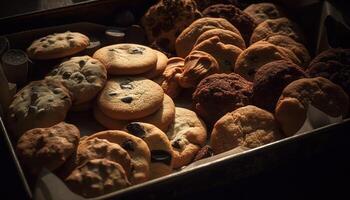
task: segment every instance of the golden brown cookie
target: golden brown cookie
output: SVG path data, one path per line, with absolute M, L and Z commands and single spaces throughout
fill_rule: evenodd
M 289 37 L 293 39 L 298 42 L 305 44 L 305 41 L 304 36 L 299 26 L 287 18 L 283 17 L 284 18 L 273 19 L 269 19 L 263 22 L 256 27 L 252 35 L 250 40 L 250 44 L 252 44 L 256 42 L 264 39 L 273 35 L 284 35 Z
M 283 131 L 286 136 L 294 135 L 302 126 L 305 122 L 308 108 L 310 104 L 328 115 L 332 117 L 346 117 L 349 107 L 349 98 L 348 96 L 341 87 L 322 77 L 318 77 L 316 78 L 306 78 L 297 80 L 289 84 L 283 91 L 276 105 L 275 114 L 277 120 L 280 124 Z
M 202 42 L 193 48 L 193 50 L 202 51 L 206 52 L 212 55 L 217 61 L 219 65 L 220 69 L 221 72 L 226 73 L 231 73 L 235 68 L 236 59 L 237 59 L 242 52 L 242 50 L 236 46 L 229 44 L 225 44 L 221 42 L 219 36 L 215 36 L 211 38 Z
M 105 66 L 99 61 L 88 56 L 83 56 L 79 57 L 73 57 L 66 61 L 62 63 L 47 76 L 47 78 L 52 78 L 61 81 L 64 86 L 71 92 L 73 100 L 73 104 L 76 105 L 85 103 L 93 99 L 102 88 L 103 88 L 107 78 L 107 72 Z
M 155 113 L 159 109 L 162 104 L 164 96 L 164 92 L 160 86 L 154 82 L 148 79 L 141 77 L 123 77 L 115 77 L 108 80 L 104 88 L 101 92 L 97 100 L 97 104 L 100 110 L 106 115 L 111 118 L 119 120 L 129 120 L 138 119 L 149 115 Z
M 243 147 L 254 148 L 268 143 L 273 142 L 281 138 L 278 128 L 278 125 L 273 115 L 266 111 L 257 107 L 249 105 L 228 113 L 217 121 L 214 126 L 211 136 L 210 140 L 210 144 L 216 154 L 217 154 L 233 149 L 237 147 Z
M 259 41 L 249 47 L 241 53 L 237 59 L 234 72 L 239 74 L 246 79 L 250 81 L 254 81 L 254 76 L 257 70 L 262 66 L 270 62 L 280 60 L 284 60 L 292 62 L 299 66 L 300 62 L 296 55 L 288 49 L 274 45 L 270 43 L 263 41 Z
M 115 130 L 120 130 L 124 128 L 127 124 L 133 121 L 143 122 L 155 125 L 155 126 L 163 131 L 167 131 L 169 126 L 173 121 L 175 117 L 175 105 L 173 101 L 169 96 L 165 94 L 163 102 L 159 110 L 152 114 L 143 118 L 132 120 L 116 120 L 109 117 L 102 113 L 96 105 L 94 108 L 94 116 L 95 118 L 100 124 L 108 129 Z
M 228 30 L 240 35 L 240 32 L 231 24 L 225 19 L 221 18 L 217 18 L 205 17 L 195 21 L 180 34 L 176 40 L 175 45 L 177 55 L 184 58 L 188 55 L 196 42 L 199 36 L 203 33 L 209 30 L 218 28 Z
M 124 129 L 125 131 L 142 139 L 146 142 L 149 148 L 151 153 L 150 172 L 150 178 L 152 179 L 164 176 L 169 174 L 172 172 L 174 159 L 172 147 L 170 142 L 165 133 L 156 127 L 154 125 L 140 122 L 132 122 L 127 125 Z
M 107 70 L 108 74 L 119 75 L 132 75 L 144 73 L 156 67 L 158 58 L 156 52 L 152 49 L 143 45 L 126 43 L 112 45 L 101 48 L 94 53 L 93 58 L 98 60 L 104 64 Z
M 219 37 L 220 41 L 225 44 L 230 44 L 238 47 L 243 50 L 246 48 L 245 42 L 244 41 L 242 37 L 236 33 L 233 32 L 228 30 L 220 29 L 211 29 L 201 34 L 198 38 L 194 46 L 196 46 L 200 43 L 211 38 L 215 36 Z
M 131 163 L 133 167 L 133 170 L 131 170 L 131 177 L 129 181 L 133 184 L 136 184 L 147 181 L 149 178 L 150 151 L 146 143 L 141 139 L 137 137 L 123 131 L 113 130 L 108 130 L 106 131 L 99 132 L 87 137 L 85 140 L 89 140 L 95 138 L 103 139 L 107 140 L 112 143 L 115 143 L 119 145 L 128 152 L 131 158 Z
M 176 78 L 181 87 L 186 88 L 195 88 L 200 81 L 204 78 L 212 74 L 220 72 L 219 65 L 215 58 L 213 57 L 209 54 L 205 52 L 201 51 L 195 51 L 197 50 L 193 51 L 187 56 L 185 60 L 184 69 L 182 73 L 177 75 Z
M 173 168 L 177 169 L 192 162 L 197 153 L 201 147 L 205 144 L 207 137 L 207 132 L 206 127 L 204 123 L 193 111 L 187 109 L 176 107 L 175 115 L 175 119 L 173 123 L 170 127 L 166 134 L 171 142 L 173 148 L 174 154 L 174 163 Z
M 255 3 L 257 4 L 252 4 L 243 10 L 243 12 L 247 13 L 248 15 L 254 19 L 257 24 L 259 24 L 269 19 L 275 19 L 279 18 L 286 17 L 286 15 L 282 9 L 278 6 L 272 3 Z
M 90 41 L 88 37 L 80 33 L 76 32 L 70 32 L 68 31 L 63 33 L 57 33 L 46 36 L 38 39 L 33 42 L 27 50 L 28 56 L 33 59 L 44 60 L 60 58 L 72 55 L 77 53 L 83 50 L 88 46 Z
M 154 51 L 156 52 L 157 56 L 157 62 L 156 67 L 142 74 L 138 75 L 139 76 L 150 79 L 152 79 L 161 75 L 164 71 L 167 65 L 168 59 L 168 57 L 163 53 L 159 51 L 155 50 Z
M 54 80 L 41 80 L 39 81 L 34 81 L 30 83 L 22 89 L 14 96 L 13 100 L 8 109 L 8 126 L 16 138 L 19 138 L 24 131 L 34 128 L 40 128 L 49 127 L 63 121 L 72 103 L 71 97 L 69 91 L 62 85 L 60 81 Z
M 33 174 L 38 175 L 43 168 L 45 168 L 52 171 L 60 167 L 76 150 L 78 146 L 80 135 L 80 131 L 73 125 L 63 122 L 55 125 L 47 128 L 38 128 L 32 129 L 24 133 L 20 138 L 17 143 L 16 150 L 17 155 L 22 163 Z
M 89 198 L 100 196 L 106 194 L 128 187 L 131 185 L 122 166 L 120 164 L 110 161 L 106 159 L 93 159 L 95 160 L 90 160 L 78 167 L 65 179 L 65 183 L 66 183 L 70 190 L 84 197 Z

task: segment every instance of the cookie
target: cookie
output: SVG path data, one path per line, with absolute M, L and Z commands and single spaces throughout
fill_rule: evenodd
M 80 131 L 73 125 L 63 122 L 55 125 L 47 128 L 35 128 L 25 132 L 19 139 L 17 143 L 16 150 L 17 155 L 24 166 L 26 166 L 31 173 L 38 175 L 43 168 L 53 171 L 58 168 L 76 151 L 79 141 L 80 135 Z
M 159 85 L 152 81 L 148 79 L 141 77 L 115 77 L 108 80 L 104 88 L 101 92 L 97 100 L 98 107 L 103 113 L 109 117 L 114 119 L 125 120 L 130 120 L 142 118 L 154 113 L 159 109 L 162 104 L 164 93 L 162 89 Z
M 197 153 L 200 149 L 205 144 L 207 137 L 207 132 L 205 124 L 202 121 L 193 111 L 184 108 L 176 107 L 175 115 L 175 119 L 166 134 L 171 142 L 172 147 L 174 152 L 174 166 L 173 164 L 174 169 L 177 169 L 192 162 Z
M 282 9 L 278 6 L 272 3 L 255 3 L 257 4 L 252 4 L 243 10 L 243 12 L 247 13 L 248 15 L 254 19 L 257 24 L 259 24 L 269 19 L 275 19 L 279 18 L 286 17 L 286 15 Z
M 228 113 L 217 121 L 214 126 L 211 136 L 210 140 L 210 144 L 216 154 L 222 153 L 229 150 L 239 147 L 255 148 L 278 140 L 282 137 L 279 132 L 278 125 L 272 113 L 266 111 L 257 107 L 249 105 Z
M 8 126 L 14 135 L 15 138 L 19 138 L 21 134 L 27 130 L 34 128 L 43 128 L 52 126 L 64 120 L 68 111 L 72 104 L 70 93 L 58 80 L 41 80 L 39 81 L 34 81 L 30 83 L 22 89 L 14 96 L 13 100 L 8 109 Z
M 184 88 L 195 88 L 200 81 L 204 78 L 212 74 L 220 72 L 219 65 L 215 58 L 213 57 L 209 54 L 205 52 L 201 51 L 192 51 L 186 58 L 185 60 L 184 69 L 182 73 L 177 75 L 176 78 L 180 86 Z
M 266 37 L 268 38 L 261 40 L 268 42 L 277 46 L 283 47 L 290 50 L 291 51 L 296 55 L 299 60 L 300 60 L 301 64 L 300 66 L 304 68 L 307 67 L 311 59 L 310 55 L 306 47 L 302 44 L 297 42 L 291 38 L 287 36 L 281 35 L 272 35 L 274 36 Z
M 151 153 L 150 172 L 150 178 L 153 179 L 167 175 L 171 173 L 173 168 L 173 159 L 174 159 L 172 147 L 170 142 L 165 133 L 156 127 L 154 125 L 140 122 L 132 122 L 125 127 L 125 131 L 142 139 L 146 142 L 149 148 Z
M 200 35 L 205 32 L 212 29 L 218 29 L 216 28 L 228 30 L 240 35 L 240 33 L 236 27 L 235 27 L 231 24 L 227 20 L 222 18 L 217 18 L 205 17 L 195 21 L 189 26 L 185 29 L 182 32 L 177 38 L 175 43 L 175 47 L 177 55 L 184 58 L 189 54 L 197 40 Z
M 220 71 L 224 73 L 230 73 L 234 70 L 235 66 L 236 60 L 242 52 L 242 50 L 236 46 L 230 44 L 226 44 L 220 41 L 220 38 L 217 36 L 215 36 L 211 38 L 202 42 L 193 48 L 193 50 L 202 51 L 206 52 L 212 55 L 217 61 L 219 63 Z
M 131 185 L 127 178 L 126 174 L 123 168 L 120 164 L 110 161 L 106 159 L 93 159 L 95 160 L 90 160 L 75 169 L 65 180 L 65 182 L 71 191 L 80 195 L 84 197 L 89 198 L 100 196 L 106 194 L 122 189 L 129 187 Z
M 163 53 L 159 51 L 155 50 L 155 51 L 157 55 L 157 62 L 156 67 L 144 73 L 139 75 L 140 76 L 145 78 L 152 79 L 161 75 L 164 71 L 167 65 L 168 57 Z
M 307 73 L 312 77 L 318 77 L 318 76 L 326 78 L 339 85 L 343 88 L 348 95 L 350 95 L 350 81 L 349 83 L 350 77 L 350 49 L 343 49 L 337 48 L 339 49 L 330 49 L 323 52 L 314 58 L 307 69 Z
M 212 148 L 208 145 L 206 145 L 200 149 L 194 159 L 194 162 L 202 159 L 208 158 L 214 156 L 214 152 Z
M 284 60 L 292 62 L 299 66 L 300 62 L 293 52 L 285 48 L 279 47 L 270 43 L 264 41 L 260 41 L 252 45 L 242 52 L 237 59 L 235 64 L 235 68 L 234 72 L 240 74 L 244 78 L 250 81 L 254 81 L 254 76 L 257 70 L 262 66 L 270 62 L 280 60 Z
M 315 78 L 306 78 L 297 80 L 289 84 L 283 91 L 276 105 L 275 114 L 276 118 L 280 124 L 283 131 L 286 136 L 294 135 L 302 126 L 305 122 L 309 105 L 312 105 L 326 114 L 332 117 L 345 117 L 349 109 L 349 97 L 341 87 L 322 77 L 317 77 Z
M 52 78 L 61 81 L 64 86 L 71 92 L 73 101 L 73 105 L 77 105 L 82 104 L 88 102 L 94 98 L 97 94 L 104 86 L 107 79 L 107 73 L 106 69 L 102 63 L 97 60 L 92 58 L 88 56 L 82 56 L 80 57 L 73 57 L 66 61 L 62 63 L 49 74 L 46 78 Z
M 126 43 L 112 45 L 101 48 L 94 53 L 93 58 L 98 60 L 104 64 L 107 70 L 108 74 L 119 75 L 134 75 L 144 73 L 156 67 L 158 58 L 156 52 L 152 49 L 143 45 Z
M 199 36 L 194 46 L 196 46 L 200 43 L 211 38 L 215 36 L 219 37 L 220 41 L 225 44 L 230 44 L 236 46 L 241 49 L 244 50 L 246 47 L 245 43 L 242 37 L 239 35 L 231 31 L 222 29 L 212 29 L 205 32 Z
M 293 22 L 287 18 L 283 17 L 284 18 L 273 19 L 269 19 L 263 22 L 256 27 L 250 39 L 250 44 L 252 44 L 256 42 L 264 39 L 270 36 L 275 35 L 284 35 L 289 37 L 300 43 L 301 43 L 305 44 L 305 40 L 302 32 L 298 25 Z
M 131 170 L 131 177 L 129 181 L 133 184 L 136 184 L 147 181 L 149 178 L 149 164 L 151 159 L 150 155 L 150 151 L 146 143 L 141 139 L 137 137 L 123 131 L 115 130 L 108 130 L 106 131 L 99 132 L 87 137 L 85 140 L 89 140 L 95 138 L 103 139 L 107 140 L 112 143 L 115 143 L 119 145 L 128 152 L 131 159 L 131 164 L 133 167 Z
M 202 16 L 200 12 L 197 9 L 196 3 L 192 0 L 163 0 L 152 6 L 148 10 L 142 18 L 141 23 L 145 30 L 150 43 L 155 43 L 162 49 L 168 52 L 175 52 L 175 41 L 179 34 L 194 21 Z
M 208 7 L 215 4 L 227 4 L 238 5 L 238 4 L 237 0 L 195 0 L 195 1 L 197 4 L 198 9 L 201 11 L 202 11 Z
M 223 18 L 227 20 L 234 26 L 239 30 L 244 40 L 248 43 L 249 43 L 250 38 L 257 24 L 254 19 L 234 5 L 224 4 L 218 4 L 210 6 L 203 11 L 203 15 L 207 17 L 212 17 Z
M 27 50 L 28 56 L 32 59 L 43 60 L 47 60 L 52 59 L 61 58 L 75 54 L 83 50 L 88 46 L 90 41 L 88 37 L 80 33 L 76 32 L 69 32 L 52 34 L 38 39 L 33 42 Z
M 254 78 L 253 87 L 253 104 L 258 107 L 266 110 L 270 112 L 274 112 L 276 104 L 283 90 L 287 85 L 296 80 L 307 77 L 306 73 L 298 66 L 291 62 L 282 60 L 271 62 L 262 66 L 256 73 Z
M 116 120 L 109 117 L 104 114 L 100 111 L 98 107 L 94 106 L 94 116 L 95 118 L 100 124 L 108 129 L 115 130 L 119 130 L 123 129 L 126 125 L 132 121 L 144 122 L 147 123 L 155 125 L 155 126 L 163 131 L 167 131 L 167 130 L 169 126 L 173 121 L 175 117 L 175 105 L 173 101 L 168 95 L 164 95 L 164 99 L 162 104 L 158 111 L 157 111 L 153 114 L 150 115 L 143 118 L 132 120 Z
M 166 69 L 165 70 L 162 75 L 154 80 L 156 82 L 161 86 L 165 94 L 169 95 L 173 99 L 177 97 L 180 93 L 181 92 L 181 88 L 179 84 L 176 79 L 177 75 L 182 73 L 184 69 L 184 59 L 179 57 L 173 57 L 168 60 Z

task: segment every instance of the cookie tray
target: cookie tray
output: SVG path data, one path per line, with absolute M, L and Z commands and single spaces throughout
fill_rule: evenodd
M 118 191 L 94 199 L 161 199 L 165 196 L 169 199 L 184 197 L 188 194 L 199 193 L 208 189 L 240 180 L 249 177 L 285 164 L 297 162 L 336 147 L 349 145 L 350 118 L 336 123 L 319 128 L 250 150 L 242 152 L 233 150 L 230 155 L 205 162 L 200 161 L 191 167 L 172 174 Z M 57 24 L 65 24 L 84 20 L 101 24 L 109 24 L 105 17 L 112 14 L 121 9 L 129 9 L 136 13 L 142 14 L 149 4 L 135 3 L 137 1 L 107 0 L 105 1 L 91 1 L 64 8 L 46 11 L 41 11 L 4 19 L 0 19 L 0 24 L 4 24 L 9 37 L 16 38 L 27 34 L 27 41 L 23 38 L 11 47 L 18 48 L 24 47 L 33 33 L 44 34 L 42 30 L 55 31 L 57 27 L 16 33 L 15 32 L 47 26 L 49 21 L 42 24 L 34 22 L 42 17 L 53 20 L 51 25 L 63 18 L 65 20 Z M 0 118 L 0 130 L 14 161 L 28 198 L 37 200 L 46 199 L 59 200 L 68 199 L 77 200 L 82 198 L 70 192 L 62 182 L 54 175 L 47 171 L 42 172 L 36 183 L 26 177 L 14 151 L 14 145 L 5 127 L 4 120 Z M 339 15 L 335 14 L 335 8 L 326 1 L 322 4 L 314 1 L 306 5 L 304 0 L 302 9 L 296 9 L 297 14 L 304 13 L 317 19 L 320 23 L 306 30 L 308 36 L 316 34 L 317 41 L 310 40 L 309 49 L 316 53 L 321 50 L 329 47 L 327 26 L 325 24 L 326 19 L 333 18 L 339 22 Z M 82 134 L 102 129 L 97 124 L 91 123 L 91 118 L 87 117 L 86 113 L 80 113 L 67 116 L 67 121 L 82 124 Z M 107 26 L 85 23 L 58 26 L 58 31 L 61 27 L 70 28 L 95 27 L 92 29 L 99 32 Z M 96 15 L 84 16 L 85 12 L 79 13 L 80 9 L 86 9 Z M 20 24 L 28 22 L 27 26 L 21 27 Z M 104 13 L 99 16 L 95 13 Z M 37 77 L 30 77 L 31 80 Z

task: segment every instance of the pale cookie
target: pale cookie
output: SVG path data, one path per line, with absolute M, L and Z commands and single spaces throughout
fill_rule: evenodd
M 149 166 L 151 159 L 150 151 L 146 143 L 141 139 L 137 137 L 123 131 L 113 130 L 107 130 L 109 131 L 104 131 L 96 133 L 92 135 L 85 139 L 90 139 L 94 138 L 105 139 L 112 143 L 115 143 L 119 145 L 127 151 L 131 158 L 131 163 L 133 167 L 131 171 L 131 176 L 130 181 L 132 184 L 136 184 L 144 182 L 149 179 Z
M 122 43 L 124 44 L 119 44 L 107 46 L 97 50 L 92 57 L 102 62 L 105 66 L 107 70 L 108 74 L 119 75 L 131 75 L 140 74 L 148 71 L 156 67 L 158 58 L 156 52 L 152 49 L 148 47 L 142 45 L 136 44 Z
M 157 61 L 156 67 L 144 73 L 139 75 L 140 76 L 145 78 L 152 79 L 161 75 L 164 71 L 167 65 L 168 59 L 168 57 L 163 53 L 159 51 L 155 50 L 154 50 L 156 53 L 158 58 Z
M 202 18 L 195 21 L 180 34 L 176 40 L 175 45 L 177 55 L 184 58 L 188 55 L 196 42 L 199 36 L 203 33 L 209 30 L 218 28 L 228 30 L 240 35 L 240 32 L 231 24 L 225 19 L 221 18 L 217 18 L 205 17 L 206 18 Z
M 8 114 L 8 126 L 16 138 L 19 138 L 24 131 L 34 128 L 40 128 L 49 127 L 63 121 L 72 103 L 71 97 L 69 92 L 59 81 L 53 80 L 42 80 L 40 81 L 34 81 L 30 83 L 22 89 L 15 95 L 13 100 L 9 107 Z
M 162 104 L 158 111 L 157 111 L 153 114 L 150 115 L 143 118 L 132 120 L 116 120 L 111 118 L 107 116 L 99 110 L 99 108 L 95 106 L 94 109 L 94 116 L 95 118 L 100 124 L 108 129 L 115 130 L 119 130 L 123 129 L 126 125 L 132 121 L 136 121 L 143 122 L 155 125 L 157 127 L 163 131 L 167 131 L 169 126 L 173 121 L 175 117 L 175 105 L 173 101 L 168 95 L 164 95 L 164 99 Z
M 47 76 L 47 78 L 53 78 L 61 81 L 64 86 L 71 92 L 73 100 L 73 105 L 77 105 L 85 103 L 93 99 L 97 94 L 104 86 L 107 79 L 107 72 L 103 64 L 97 60 L 92 58 L 88 56 L 82 56 L 80 57 L 73 57 L 67 61 L 62 63 Z
M 346 117 L 349 107 L 349 98 L 348 96 L 341 87 L 322 77 L 318 77 L 316 78 L 305 78 L 297 80 L 291 83 L 286 87 L 284 89 L 276 105 L 275 114 L 277 120 L 280 124 L 283 131 L 286 136 L 290 136 L 295 134 L 301 128 L 305 121 L 307 116 L 307 111 L 310 104 L 331 117 Z
M 263 22 L 256 27 L 252 35 L 250 40 L 250 44 L 252 44 L 256 42 L 264 39 L 270 36 L 275 35 L 284 35 L 289 37 L 300 43 L 305 43 L 305 40 L 303 34 L 298 25 L 293 22 L 287 18 L 283 17 L 284 18 L 273 19 L 269 19 Z
M 257 107 L 251 105 L 239 108 L 232 112 L 228 113 L 217 121 L 214 126 L 211 136 L 210 140 L 210 144 L 213 149 L 215 154 L 217 154 L 239 147 L 255 148 L 277 140 L 281 138 L 278 128 L 278 125 L 273 115 L 266 111 Z
M 150 174 L 150 178 L 152 179 L 160 177 L 167 175 L 171 173 L 173 168 L 173 152 L 171 144 L 165 133 L 153 125 L 145 123 L 137 122 L 132 122 L 125 127 L 125 131 L 138 137 L 144 140 L 147 144 L 149 148 L 151 153 Z
M 221 72 L 226 73 L 230 73 L 234 70 L 235 66 L 236 60 L 242 52 L 242 50 L 236 46 L 230 44 L 226 44 L 221 42 L 219 37 L 218 36 L 214 36 L 214 37 L 204 41 L 193 48 L 193 50 L 202 51 L 206 52 L 212 55 L 217 61 L 219 65 L 220 69 Z
M 80 135 L 80 131 L 73 125 L 63 122 L 47 128 L 38 128 L 32 129 L 24 133 L 20 138 L 17 143 L 16 151 L 18 156 L 20 160 L 28 169 L 32 174 L 38 175 L 43 168 L 53 171 L 61 166 L 76 150 L 78 146 Z
M 200 150 L 201 146 L 204 146 L 207 138 L 207 132 L 206 127 L 204 123 L 193 111 L 187 109 L 176 107 L 175 115 L 175 119 L 173 123 L 170 127 L 166 134 L 171 142 L 173 148 L 174 154 L 174 166 L 173 164 L 174 169 L 177 169 L 192 162 L 198 151 Z
M 138 119 L 149 115 L 155 113 L 159 109 L 162 104 L 164 93 L 162 89 L 159 85 L 152 81 L 141 77 L 115 77 L 109 80 L 108 80 L 104 88 L 100 94 L 97 100 L 98 107 L 103 113 L 111 118 L 115 119 L 124 120 L 129 120 Z
M 221 72 L 220 71 L 219 65 L 218 63 L 214 57 L 207 53 L 202 51 L 195 51 L 197 50 L 193 51 L 187 56 L 185 60 L 184 71 L 180 74 L 176 75 L 176 78 L 181 87 L 186 88 L 195 88 L 200 81 L 206 77 L 212 74 Z
M 106 159 L 95 159 L 89 161 L 78 167 L 65 179 L 65 182 L 70 189 L 74 192 L 84 197 L 89 198 L 100 196 L 106 194 L 125 188 L 129 187 L 131 185 L 127 178 L 126 174 L 123 168 L 120 164 L 110 161 Z
M 43 37 L 34 41 L 27 50 L 28 56 L 33 59 L 44 60 L 60 58 L 72 55 L 77 53 L 83 50 L 88 46 L 90 42 L 88 37 L 80 33 L 76 32 L 68 32 L 61 33 L 57 33 Z
M 259 24 L 267 20 L 268 19 L 275 19 L 283 17 L 286 17 L 286 15 L 282 9 L 278 6 L 272 3 L 259 3 L 255 4 L 252 4 L 243 10 L 243 12 L 247 13 L 248 15 L 254 19 L 257 24 Z
M 246 47 L 245 43 L 242 37 L 238 34 L 228 30 L 220 29 L 212 29 L 205 32 L 199 36 L 194 46 L 196 46 L 200 43 L 211 38 L 215 36 L 219 37 L 220 41 L 225 44 L 230 44 L 236 46 L 241 49 L 244 50 Z
M 235 68 L 234 72 L 240 74 L 244 78 L 250 81 L 254 81 L 254 76 L 257 70 L 262 66 L 270 62 L 280 60 L 284 60 L 292 62 L 299 66 L 301 61 L 296 57 L 294 53 L 287 49 L 282 47 L 279 47 L 270 43 L 263 41 L 259 41 L 249 47 L 240 54 L 236 61 Z

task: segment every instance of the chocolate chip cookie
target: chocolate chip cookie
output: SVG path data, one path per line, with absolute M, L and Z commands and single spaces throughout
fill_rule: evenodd
M 145 78 L 152 79 L 157 77 L 161 75 L 164 71 L 167 65 L 168 59 L 168 57 L 163 53 L 159 51 L 155 50 L 154 51 L 156 52 L 157 56 L 157 62 L 156 67 L 144 73 L 139 75 L 140 76 Z

